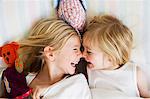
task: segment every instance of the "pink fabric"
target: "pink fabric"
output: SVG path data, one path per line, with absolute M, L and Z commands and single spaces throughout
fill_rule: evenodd
M 71 26 L 80 31 L 82 31 L 84 26 L 85 26 L 86 17 L 86 13 L 80 1 L 78 0 L 60 0 L 59 6 L 58 9 L 58 17 L 64 20 L 70 24 Z

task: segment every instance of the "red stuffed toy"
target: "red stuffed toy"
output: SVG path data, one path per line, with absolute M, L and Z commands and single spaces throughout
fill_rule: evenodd
M 15 43 L 17 42 L 13 42 L 8 44 L 7 44 L 1 47 L 0 48 L 0 55 L 3 59 L 5 63 L 6 63 L 8 67 L 3 72 L 2 76 L 2 80 L 4 83 L 5 88 L 6 90 L 6 94 L 8 98 L 16 98 L 21 99 L 25 98 L 29 96 L 31 92 L 31 90 L 27 85 L 25 76 L 23 72 L 23 64 L 20 64 L 19 59 L 17 53 L 18 48 L 19 50 L 19 44 Z

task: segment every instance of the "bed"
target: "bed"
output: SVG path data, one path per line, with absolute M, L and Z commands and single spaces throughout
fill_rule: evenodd
M 149 35 L 150 30 L 149 26 L 150 24 L 149 20 L 150 22 L 149 16 L 150 18 L 150 12 L 148 11 L 150 2 L 149 0 L 87 0 L 87 17 L 90 18 L 101 13 L 112 14 L 120 18 L 132 31 L 134 35 L 134 47 L 132 51 L 132 55 L 131 60 L 139 64 L 139 65 L 145 72 L 148 80 L 149 88 L 150 90 L 150 74 L 149 70 L 150 70 L 150 41 L 150 33 Z M 53 0 L 1 0 L 0 3 L 0 46 L 2 46 L 5 42 L 10 41 L 16 41 L 20 39 L 25 36 L 28 31 L 28 30 L 34 22 L 40 18 L 45 17 L 56 17 L 54 7 Z M 5 65 L 1 59 L 0 60 L 0 78 L 1 76 L 1 72 L 5 69 Z

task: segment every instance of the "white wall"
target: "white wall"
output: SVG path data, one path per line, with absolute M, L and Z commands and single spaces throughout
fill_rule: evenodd
M 34 21 L 42 17 L 48 16 L 52 16 L 54 11 L 52 11 L 52 1 L 50 0 L 0 0 L 0 45 L 1 45 L 6 41 L 8 41 L 14 39 L 20 39 L 27 31 L 30 28 Z

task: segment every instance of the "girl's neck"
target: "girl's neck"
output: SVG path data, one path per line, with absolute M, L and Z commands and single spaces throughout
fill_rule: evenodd
M 50 77 L 48 71 L 48 69 L 45 65 L 40 71 L 36 77 L 39 81 L 48 82 L 50 81 Z
M 43 67 L 37 76 L 37 78 L 41 81 L 49 83 L 51 85 L 61 80 L 62 78 L 63 80 L 64 74 L 61 72 L 63 71 L 61 71 L 57 68 L 56 67 L 58 66 L 52 66 L 54 65 L 48 66 L 49 65 L 44 65 Z

